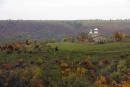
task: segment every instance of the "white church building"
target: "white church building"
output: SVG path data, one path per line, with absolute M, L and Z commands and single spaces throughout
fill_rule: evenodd
M 90 29 L 90 31 L 88 33 L 89 38 L 90 42 L 101 43 L 105 43 L 107 39 L 106 38 L 103 34 L 100 33 L 98 28 L 94 28 L 96 29 Z

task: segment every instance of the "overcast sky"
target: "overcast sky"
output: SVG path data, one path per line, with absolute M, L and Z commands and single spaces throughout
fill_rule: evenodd
M 130 17 L 130 0 L 0 0 L 0 19 L 18 19 L 35 20 L 74 20 L 78 19 L 82 20 L 91 19 L 129 19 Z

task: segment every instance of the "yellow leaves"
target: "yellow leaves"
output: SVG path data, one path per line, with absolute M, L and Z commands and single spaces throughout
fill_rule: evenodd
M 99 76 L 95 82 L 95 84 L 97 87 L 126 87 L 130 87 L 130 81 L 123 81 L 119 84 L 115 81 L 114 80 L 111 82 L 111 86 L 110 85 L 109 83 L 109 86 L 106 82 L 106 78 L 103 76 Z
M 60 65 L 61 74 L 64 75 L 68 75 L 71 70 L 69 67 L 70 66 L 66 63 L 62 62 Z
M 106 78 L 103 76 L 99 76 L 95 82 L 95 85 L 98 87 L 108 87 L 106 83 Z
M 130 82 L 123 81 L 120 85 L 120 87 L 130 87 Z
M 61 71 L 62 70 L 65 70 L 69 68 L 69 65 L 68 64 L 63 62 L 64 61 L 61 61 L 59 66 L 60 66 Z
M 85 75 L 86 71 L 86 69 L 82 67 L 78 67 L 77 70 L 78 75 L 82 76 Z
M 118 41 L 121 41 L 125 36 L 125 34 L 121 32 L 117 32 L 114 34 L 114 38 Z
M 124 81 L 123 81 L 119 84 L 115 81 L 114 80 L 110 83 L 112 84 L 107 84 L 106 79 L 104 76 L 99 76 L 95 82 L 95 85 L 98 87 L 130 87 L 130 82 Z
M 43 75 L 42 74 L 41 72 L 42 72 L 40 68 L 36 67 L 35 66 L 32 70 L 32 75 L 33 77 L 31 78 L 37 78 Z
M 99 76 L 96 81 L 97 84 L 102 84 L 106 82 L 106 80 L 104 76 Z
M 37 66 L 30 66 L 32 67 L 27 67 L 21 70 L 20 73 L 20 77 L 24 80 L 28 80 L 31 76 L 33 80 L 34 79 L 41 77 L 39 76 L 42 76 L 42 70 Z
M 68 69 L 62 70 L 61 69 L 61 73 L 63 76 L 67 76 L 71 70 L 69 67 Z
M 112 86 L 113 87 L 119 87 L 116 81 L 113 80 L 111 84 Z
M 18 43 L 15 43 L 14 45 L 16 50 L 17 49 L 18 49 L 22 47 L 22 45 Z
M 61 63 L 60 66 L 61 69 L 64 70 L 70 67 L 69 66 L 67 63 Z

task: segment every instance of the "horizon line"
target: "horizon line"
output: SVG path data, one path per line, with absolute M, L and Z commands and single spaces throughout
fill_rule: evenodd
M 107 20 L 105 21 L 114 20 L 130 20 L 130 18 L 126 18 L 128 19 L 0 19 L 0 21 L 80 21 L 93 20 Z

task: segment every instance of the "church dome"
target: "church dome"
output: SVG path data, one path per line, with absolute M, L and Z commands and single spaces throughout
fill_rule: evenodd
M 93 29 L 96 30 L 98 30 L 98 28 Z

